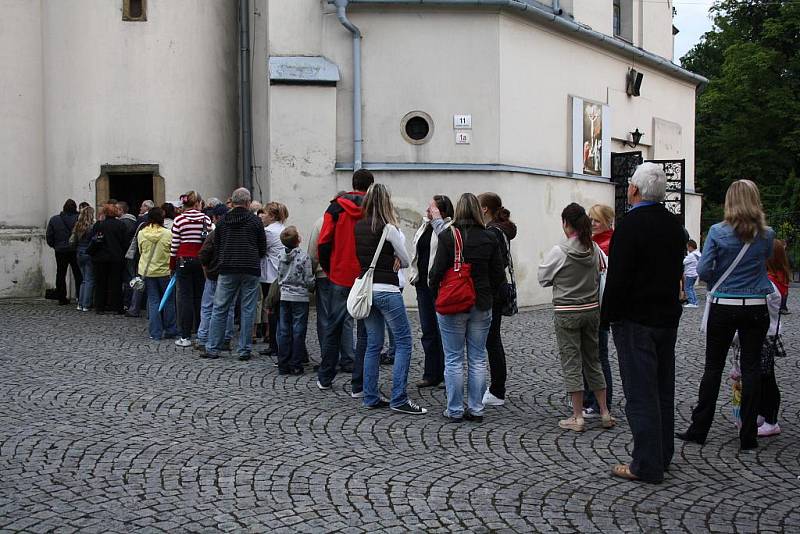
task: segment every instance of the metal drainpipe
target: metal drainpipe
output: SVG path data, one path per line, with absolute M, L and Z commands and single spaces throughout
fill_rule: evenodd
M 239 20 L 240 32 L 240 110 L 242 153 L 242 186 L 252 192 L 252 124 L 250 66 L 249 27 L 249 0 L 240 0 Z
M 552 6 L 553 12 L 557 15 L 561 15 L 562 11 L 560 7 L 560 0 L 552 0 Z
M 340 22 L 353 36 L 353 141 L 354 163 L 354 171 L 362 168 L 363 164 L 362 114 L 362 90 L 361 67 L 361 40 L 362 36 L 360 30 L 347 18 L 347 8 L 350 0 L 335 0 L 334 4 L 337 10 L 337 16 Z

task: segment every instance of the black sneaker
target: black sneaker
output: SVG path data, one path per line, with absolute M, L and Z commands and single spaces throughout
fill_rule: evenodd
M 388 401 L 384 399 L 379 399 L 377 403 L 373 405 L 365 406 L 369 409 L 381 409 L 388 408 L 390 405 L 389 401 Z
M 480 423 L 484 420 L 482 415 L 475 415 L 468 411 L 465 411 L 464 414 L 463 418 L 468 421 L 477 422 L 475 423 Z
M 250 352 L 246 353 L 240 354 L 238 359 L 241 361 L 247 361 L 251 359 L 252 355 Z
M 204 348 L 200 353 L 200 358 L 207 359 L 216 359 L 221 358 L 219 354 L 208 353 Z
M 426 409 L 419 406 L 408 400 L 406 403 L 400 406 L 396 407 L 391 407 L 391 410 L 400 413 L 415 415 L 421 415 L 427 413 Z
M 260 354 L 264 356 L 271 356 L 273 353 L 272 349 L 270 347 L 266 347 L 266 348 L 259 351 L 259 355 Z

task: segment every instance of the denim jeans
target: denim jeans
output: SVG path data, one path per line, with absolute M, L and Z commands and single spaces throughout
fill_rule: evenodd
M 327 322 L 324 332 L 323 343 L 321 347 L 321 361 L 318 373 L 318 381 L 325 386 L 329 386 L 337 373 L 337 367 L 339 363 L 340 349 L 343 333 L 347 319 L 351 317 L 347 311 L 346 304 L 350 288 L 329 282 L 326 316 Z M 356 358 L 355 356 L 353 367 L 355 372 L 357 365 Z M 363 361 L 361 367 L 363 373 Z
M 169 275 L 163 277 L 145 277 L 144 280 L 147 291 L 148 321 L 149 336 L 153 339 L 159 340 L 163 337 L 175 337 L 177 333 L 174 299 L 168 299 L 162 312 L 159 312 L 159 306 L 170 279 Z
M 328 328 L 328 311 L 331 283 L 327 277 L 316 279 L 316 289 L 315 293 L 316 309 L 316 321 L 318 341 L 321 351 L 324 344 L 324 335 Z M 348 314 L 343 325 L 339 349 L 339 365 L 344 366 L 352 366 L 354 359 L 353 328 L 353 319 Z
M 491 310 L 478 310 L 474 307 L 467 313 L 448 315 L 437 314 L 439 328 L 441 333 L 445 360 L 444 376 L 447 395 L 447 416 L 455 418 L 463 417 L 464 410 L 463 402 L 464 382 L 463 368 L 465 356 L 465 345 L 468 371 L 467 396 L 467 408 L 473 415 L 482 415 L 484 410 L 483 397 L 486 387 L 486 379 L 487 357 L 486 342 L 491 324 L 492 314 Z
M 201 344 L 205 345 L 208 339 L 209 330 L 212 313 L 214 305 L 214 300 L 217 284 L 217 280 L 206 279 L 203 294 L 201 305 L 201 319 L 197 334 L 197 341 Z M 234 332 L 234 315 L 235 307 L 231 306 L 229 310 L 224 337 L 224 341 L 228 342 L 232 339 Z
M 441 336 L 437 319 L 433 294 L 427 285 L 418 284 L 416 287 L 418 310 L 422 334 L 421 342 L 425 356 L 424 365 L 423 379 L 434 384 L 440 384 L 444 379 L 444 355 Z
M 302 302 L 280 301 L 280 322 L 277 333 L 278 355 L 278 363 L 279 371 L 288 371 L 303 368 L 303 357 L 306 350 L 305 345 L 309 311 L 309 302 Z
M 633 440 L 631 472 L 643 480 L 657 483 L 663 480 L 665 470 L 670 466 L 674 452 L 674 428 L 675 346 L 678 329 L 650 327 L 628 321 L 621 321 L 611 325 L 618 356 L 620 373 L 626 402 L 626 414 Z
M 692 422 L 687 432 L 690 437 L 701 441 L 705 441 L 714 418 L 721 380 L 731 342 L 738 330 L 740 345 L 740 362 L 742 381 L 740 444 L 742 448 L 755 448 L 757 444 L 757 415 L 761 394 L 761 351 L 769 326 L 770 320 L 766 305 L 752 306 L 712 304 L 708 320 L 705 365 L 703 376 L 700 385 L 697 404 L 692 413 Z
M 393 381 L 390 407 L 400 407 L 409 401 L 406 390 L 412 349 L 412 340 L 409 322 L 401 293 L 387 292 L 374 292 L 371 313 L 364 321 L 367 338 L 367 346 L 363 366 L 363 376 L 364 406 L 373 406 L 381 400 L 378 385 L 380 366 L 380 354 L 383 347 L 385 325 L 393 332 L 396 342 L 396 351 L 392 374 Z
M 598 352 L 601 365 L 606 384 L 606 392 L 607 406 L 611 409 L 613 398 L 613 389 L 611 368 L 609 358 L 609 351 L 608 347 L 609 339 L 609 330 L 605 328 L 601 327 L 598 333 L 599 346 L 598 347 Z M 600 411 L 599 405 L 593 391 L 588 386 L 585 375 L 584 376 L 584 408 L 592 408 L 596 413 Z
M 180 324 L 179 325 L 180 334 L 182 338 L 190 339 L 193 331 L 199 326 L 201 305 L 205 278 L 199 261 L 195 258 L 179 258 L 176 274 L 176 290 L 178 311 Z
M 684 290 L 689 304 L 696 305 L 698 304 L 698 302 L 695 290 L 695 285 L 697 280 L 697 276 L 693 277 L 686 276 L 684 279 Z
M 224 340 L 224 337 L 230 311 L 234 306 L 238 293 L 241 303 L 240 336 L 238 351 L 240 355 L 249 355 L 252 348 L 252 331 L 258 300 L 259 276 L 246 274 L 220 274 L 217 282 L 206 350 L 210 355 L 218 355 Z
M 88 254 L 78 253 L 78 260 L 79 266 L 82 276 L 82 282 L 79 289 L 79 305 L 83 308 L 90 308 L 93 304 L 94 278 L 94 273 L 92 259 Z

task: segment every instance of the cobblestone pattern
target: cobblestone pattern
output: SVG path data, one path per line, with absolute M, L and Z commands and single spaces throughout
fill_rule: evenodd
M 81 313 L 41 301 L 0 303 L 0 531 L 118 532 L 140 531 L 425 532 L 800 532 L 800 447 L 798 443 L 800 347 L 796 315 L 786 317 L 788 358 L 777 365 L 783 393 L 782 435 L 763 440 L 756 454 L 740 454 L 729 411 L 730 387 L 724 384 L 715 424 L 705 447 L 678 444 L 674 466 L 661 486 L 622 482 L 609 477 L 610 464 L 627 461 L 630 442 L 617 370 L 614 409 L 620 420 L 618 428 L 604 432 L 597 425 L 581 435 L 557 429 L 557 419 L 567 414 L 550 310 L 527 311 L 507 321 L 504 332 L 509 355 L 509 405 L 488 409 L 484 423 L 446 424 L 441 416 L 445 390 L 410 390 L 413 398 L 431 410 L 425 417 L 414 417 L 366 410 L 350 397 L 347 377 L 337 376 L 333 391 L 318 391 L 313 372 L 301 377 L 282 377 L 267 357 L 243 363 L 229 355 L 217 361 L 199 360 L 192 351 L 148 339 L 144 320 Z M 701 310 L 686 311 L 678 348 L 677 427 L 685 427 L 701 376 L 704 344 L 696 328 Z M 410 384 L 421 377 L 421 348 L 416 342 Z M 313 358 L 319 358 L 314 329 L 310 325 L 309 346 Z M 384 391 L 388 391 L 388 367 L 381 368 Z

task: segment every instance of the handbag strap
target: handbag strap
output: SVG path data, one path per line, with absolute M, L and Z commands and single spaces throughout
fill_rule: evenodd
M 160 241 L 160 239 L 156 242 L 152 244 L 151 251 L 149 255 L 147 263 L 144 271 L 143 276 L 146 277 L 149 270 L 150 265 L 154 255 L 154 253 Z
M 380 239 L 376 250 L 368 270 L 374 270 L 387 237 L 389 229 L 389 224 L 385 225 Z
M 463 242 L 461 234 L 459 229 L 453 226 L 451 228 L 454 239 L 454 246 L 455 250 L 454 255 L 454 271 L 459 272 L 464 261 L 463 258 Z
M 718 280 L 709 293 L 709 298 L 713 295 L 723 282 L 725 281 L 738 265 L 742 259 L 749 248 L 751 244 L 746 242 L 732 263 L 728 268 L 722 275 Z

